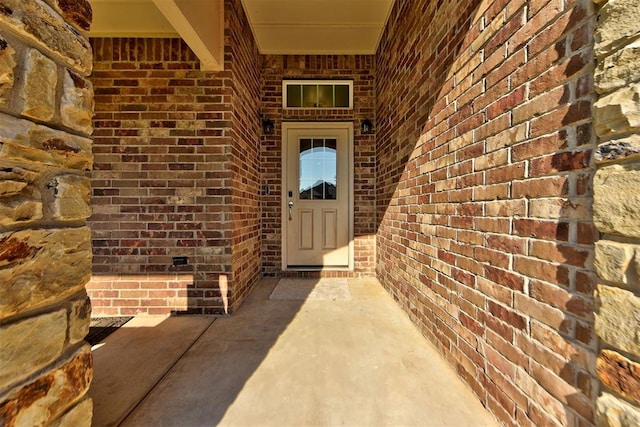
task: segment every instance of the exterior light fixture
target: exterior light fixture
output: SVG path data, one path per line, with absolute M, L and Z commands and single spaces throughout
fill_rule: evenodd
M 263 118 L 262 120 L 262 124 L 263 134 L 266 135 L 271 135 L 273 134 L 275 129 L 275 125 L 273 121 L 271 119 L 267 118 Z
M 361 134 L 371 134 L 373 131 L 373 123 L 368 119 L 364 119 L 363 121 L 362 119 L 360 126 Z

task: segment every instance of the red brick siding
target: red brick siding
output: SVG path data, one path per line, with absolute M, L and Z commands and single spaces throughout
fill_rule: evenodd
M 230 68 L 232 74 L 233 90 L 232 106 L 233 110 L 233 123 L 231 131 L 233 143 L 232 149 L 233 163 L 233 205 L 232 220 L 233 224 L 232 265 L 233 280 L 232 301 L 236 306 L 241 303 L 261 275 L 261 210 L 260 139 L 261 123 L 259 114 L 260 104 L 260 74 L 259 53 L 250 27 L 240 1 L 229 1 L 225 2 L 227 25 L 227 39 L 228 53 L 231 57 Z
M 594 279 L 592 268 L 594 230 L 591 217 L 594 136 L 591 127 L 593 18 L 590 1 L 526 1 L 521 0 L 440 2 L 397 0 L 376 56 L 377 102 L 377 276 L 430 341 L 434 343 L 483 402 L 502 421 L 509 425 L 592 425 L 598 389 L 594 377 L 593 291 Z
M 283 121 L 349 121 L 354 123 L 354 272 L 288 273 L 283 274 L 308 277 L 373 276 L 375 267 L 375 184 L 374 180 L 375 164 L 375 134 L 362 135 L 359 130 L 360 122 L 365 118 L 375 121 L 375 97 L 374 60 L 373 56 L 341 56 L 337 55 L 299 56 L 294 55 L 288 56 L 268 55 L 262 57 L 262 113 L 276 123 L 274 135 L 263 135 L 261 145 L 263 185 L 269 187 L 269 194 L 263 195 L 262 267 L 264 276 L 283 276 L 281 249 L 281 177 L 282 136 L 281 131 Z M 354 110 L 326 110 L 282 109 L 282 82 L 283 78 L 302 78 L 307 79 L 328 78 L 354 79 Z
M 220 313 L 224 309 L 218 285 L 220 275 L 228 276 L 231 308 L 237 307 L 259 274 L 259 217 L 257 191 L 259 180 L 257 159 L 258 106 L 257 51 L 246 38 L 247 24 L 238 1 L 225 2 L 226 29 L 225 72 L 204 72 L 199 70 L 199 61 L 185 43 L 178 39 L 93 39 L 95 70 L 91 78 L 97 92 L 94 141 L 95 167 L 92 177 L 94 215 L 90 219 L 94 241 L 94 278 L 89 285 L 95 315 L 162 314 L 177 311 L 197 313 Z M 172 267 L 172 256 L 188 256 L 189 266 Z M 241 231 L 247 239 L 238 238 Z

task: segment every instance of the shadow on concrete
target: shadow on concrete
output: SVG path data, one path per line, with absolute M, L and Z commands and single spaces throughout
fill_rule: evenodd
M 94 400 L 94 426 L 141 425 L 127 419 L 151 392 L 164 393 L 163 388 L 178 387 L 180 400 L 168 400 L 152 410 L 160 417 L 154 425 L 203 425 L 179 420 L 168 421 L 169 416 L 191 412 L 201 420 L 206 419 L 206 425 L 216 425 L 282 333 L 297 314 L 305 300 L 278 301 L 279 306 L 286 305 L 286 309 L 271 311 L 269 304 L 264 303 L 277 283 L 277 279 L 264 280 L 253 292 L 234 316 L 218 318 L 207 316 L 136 317 L 102 343 L 94 346 L 94 379 L 89 393 Z M 208 334 L 209 340 L 200 339 L 214 324 L 214 320 L 225 326 L 219 333 Z M 189 352 L 192 364 L 175 365 Z M 151 415 L 143 408 L 137 413 L 146 417 Z M 188 383 L 180 383 L 186 379 Z
M 92 318 L 91 320 L 89 332 L 85 338 L 88 343 L 93 346 L 102 342 L 110 335 L 116 331 L 134 317 L 129 316 L 123 317 L 114 317 Z
M 331 288 L 324 282 L 309 286 L 291 287 L 292 293 L 272 292 L 278 280 L 267 279 L 260 282 L 246 302 L 233 316 L 216 319 L 153 388 L 120 425 L 127 426 L 161 426 L 255 425 L 270 426 L 311 425 L 417 425 L 494 426 L 495 422 L 457 377 L 455 373 L 424 339 L 375 279 L 338 279 Z M 152 349 L 143 352 L 150 359 L 158 351 Z M 335 292 L 340 287 L 349 291 Z
M 252 292 L 240 309 L 231 317 L 217 318 L 216 323 L 219 328 L 194 344 L 189 350 L 189 363 L 176 364 L 153 393 L 160 396 L 171 395 L 171 399 L 155 398 L 147 403 L 142 401 L 138 411 L 125 421 L 122 425 L 217 425 L 245 385 L 263 361 L 267 354 L 298 312 L 305 300 L 285 301 L 277 301 L 279 307 L 286 303 L 286 309 L 272 310 L 269 302 L 265 303 L 279 279 L 264 279 Z M 174 390 L 181 390 L 178 394 Z
M 212 324 L 216 318 L 209 316 L 188 316 L 179 317 L 151 316 L 134 318 L 119 328 L 111 335 L 92 346 L 94 362 L 94 376 L 89 392 L 94 404 L 93 419 L 93 426 L 117 426 L 133 411 L 140 401 L 157 385 L 176 362 L 181 358 Z

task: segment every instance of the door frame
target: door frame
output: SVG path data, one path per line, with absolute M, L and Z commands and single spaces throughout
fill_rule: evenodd
M 282 174 L 281 181 L 281 245 L 282 271 L 354 271 L 354 127 L 353 122 L 282 122 L 282 138 L 281 161 Z M 289 173 L 287 165 L 288 163 L 288 132 L 292 129 L 346 129 L 348 134 L 347 148 L 348 174 L 347 182 L 349 187 L 348 194 L 348 267 L 310 268 L 292 268 L 288 267 L 287 253 L 287 234 L 288 230 L 287 203 L 288 199 L 287 192 Z

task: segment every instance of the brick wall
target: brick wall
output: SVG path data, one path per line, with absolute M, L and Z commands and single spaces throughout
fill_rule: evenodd
M 232 151 L 233 166 L 232 221 L 232 277 L 235 284 L 233 288 L 232 301 L 236 306 L 243 300 L 261 275 L 261 217 L 260 204 L 261 200 L 260 141 L 261 122 L 259 114 L 260 104 L 260 70 L 258 50 L 250 27 L 240 1 L 226 1 L 225 6 L 225 15 L 228 22 L 227 41 L 228 53 L 231 57 L 230 67 L 233 84 L 233 96 L 232 100 L 233 118 L 231 133 L 233 142 Z
M 592 270 L 593 246 L 597 233 L 592 224 L 593 136 L 591 117 L 593 94 L 593 9 L 591 1 L 525 1 L 521 0 L 440 2 L 398 0 L 395 5 L 376 56 L 377 100 L 377 275 L 383 284 L 495 416 L 508 425 L 588 425 L 594 423 L 594 404 L 599 388 L 594 376 L 597 341 L 593 329 L 595 275 Z
M 595 87 L 599 97 L 594 107 L 594 122 L 599 144 L 596 154 L 598 170 L 594 180 L 594 221 L 603 237 L 596 243 L 594 266 L 599 277 L 596 295 L 598 299 L 595 328 L 601 340 L 601 351 L 596 364 L 598 376 L 604 386 L 597 403 L 597 421 L 600 426 L 625 426 L 640 425 L 640 312 L 640 128 L 638 94 L 640 87 L 640 49 L 636 46 L 640 34 L 640 1 L 618 1 L 598 1 L 598 15 L 595 50 L 597 65 L 595 72 Z
M 94 91 L 86 78 L 91 70 L 91 47 L 84 33 L 91 23 L 91 6 L 85 1 L 0 0 L 0 394 L 0 426 L 56 425 L 91 426 L 92 402 L 86 395 L 93 374 L 91 349 L 83 340 L 89 329 L 91 308 L 85 288 L 91 269 L 90 229 L 85 225 L 89 213 L 89 179 L 84 176 L 92 164 L 90 133 Z
M 366 118 L 375 122 L 375 85 L 373 56 L 344 56 L 322 55 L 315 56 L 295 55 L 287 56 L 267 55 L 262 57 L 262 114 L 276 123 L 274 135 L 263 135 L 261 143 L 261 159 L 264 187 L 269 187 L 269 194 L 263 194 L 262 263 L 263 274 L 269 276 L 282 276 L 281 198 L 282 126 L 282 121 L 330 121 L 353 122 L 355 131 L 354 140 L 354 272 L 321 272 L 321 276 L 373 276 L 375 266 L 375 149 L 375 134 L 362 135 L 359 130 L 361 121 Z M 354 110 L 328 110 L 282 109 L 282 82 L 283 78 L 319 79 L 326 78 L 354 79 Z M 317 276 L 317 273 L 283 273 L 299 276 Z
M 257 51 L 247 36 L 247 23 L 238 1 L 227 0 L 225 4 L 225 71 L 203 72 L 195 55 L 181 39 L 93 39 L 95 69 L 91 77 L 96 91 L 95 142 L 95 167 L 92 176 L 94 213 L 90 220 L 94 246 L 93 277 L 88 288 L 97 315 L 166 314 L 171 312 L 220 313 L 239 305 L 260 270 L 255 265 L 259 246 L 257 197 L 258 167 L 249 154 L 257 152 L 258 110 Z M 173 266 L 175 256 L 188 257 L 188 266 Z M 220 281 L 230 289 L 224 296 L 220 291 Z M 251 237 L 240 241 L 239 232 Z

